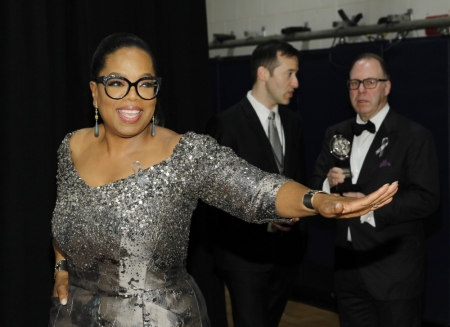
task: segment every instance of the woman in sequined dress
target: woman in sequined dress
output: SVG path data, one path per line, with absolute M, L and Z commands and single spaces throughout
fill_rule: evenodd
M 49 326 L 152 326 L 156 327 L 183 326 L 210 326 L 203 298 L 193 279 L 186 273 L 185 266 L 191 216 L 198 199 L 254 223 L 272 222 L 286 218 L 310 216 L 319 213 L 324 216 L 344 218 L 358 216 L 390 202 L 397 189 L 397 184 L 387 185 L 363 199 L 343 198 L 325 194 L 314 194 L 314 211 L 302 205 L 302 198 L 309 189 L 282 176 L 262 172 L 239 158 L 229 149 L 218 145 L 212 138 L 190 132 L 182 135 L 157 125 L 156 97 L 162 81 L 157 76 L 153 57 L 147 44 L 132 34 L 114 34 L 104 39 L 95 52 L 91 68 L 92 78 L 90 84 L 96 116 L 101 115 L 104 124 L 67 134 L 58 151 L 58 195 L 52 222 L 56 263 L 55 280 Z

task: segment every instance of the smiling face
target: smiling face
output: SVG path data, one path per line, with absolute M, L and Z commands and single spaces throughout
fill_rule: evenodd
M 272 73 L 265 67 L 259 67 L 259 77 L 265 82 L 264 93 L 264 100 L 260 100 L 267 108 L 272 109 L 278 104 L 288 105 L 293 95 L 294 91 L 299 85 L 296 75 L 298 68 L 298 61 L 297 57 L 288 57 L 277 54 L 278 65 L 274 68 Z
M 391 82 L 389 81 L 383 82 L 379 81 L 375 89 L 366 89 L 362 83 L 360 85 L 358 89 L 354 90 L 350 90 L 350 99 L 353 107 L 363 121 L 368 121 L 378 113 L 387 103 L 387 97 L 390 92 L 391 86 Z M 363 80 L 368 78 L 385 79 L 386 77 L 383 73 L 380 63 L 376 60 L 372 58 L 363 58 L 354 64 L 350 73 L 350 79 L 354 79 Z
M 103 120 L 106 131 L 122 137 L 132 137 L 141 133 L 148 128 L 155 111 L 156 102 L 156 98 L 151 100 L 143 100 L 137 93 L 135 87 L 131 87 L 128 94 L 122 99 L 116 100 L 109 97 L 105 92 L 103 84 L 94 82 L 90 83 L 94 106 L 98 107 L 99 112 Z M 152 59 L 148 53 L 138 48 L 122 48 L 107 56 L 104 68 L 100 71 L 99 76 L 116 75 L 124 77 L 133 82 L 143 77 L 155 75 Z

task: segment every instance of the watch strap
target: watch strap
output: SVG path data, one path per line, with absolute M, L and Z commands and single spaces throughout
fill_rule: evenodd
M 66 258 L 61 260 L 57 261 L 55 265 L 54 272 L 54 278 L 56 278 L 56 274 L 60 271 L 68 271 L 68 266 Z
M 327 193 L 321 190 L 309 190 L 304 194 L 302 202 L 305 207 L 312 210 L 316 210 L 315 209 L 313 205 L 313 198 L 315 194 L 320 193 L 325 193 L 325 194 Z

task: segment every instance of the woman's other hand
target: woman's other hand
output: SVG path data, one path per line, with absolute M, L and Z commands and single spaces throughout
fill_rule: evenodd
M 66 305 L 68 300 L 68 284 L 69 280 L 68 277 L 68 272 L 66 271 L 59 271 L 58 273 L 57 271 L 55 278 L 55 282 L 53 290 L 53 295 L 54 297 L 58 297 L 60 302 L 62 305 Z

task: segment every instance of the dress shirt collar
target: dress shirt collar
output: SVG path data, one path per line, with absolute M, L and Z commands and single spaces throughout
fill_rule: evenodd
M 268 118 L 271 111 L 275 112 L 276 116 L 279 117 L 278 114 L 278 105 L 277 105 L 271 110 L 266 107 L 253 97 L 251 93 L 253 91 L 249 90 L 247 94 L 247 98 L 253 107 L 255 111 L 261 122 L 265 122 Z
M 386 105 L 373 117 L 369 120 L 375 125 L 376 129 L 376 133 L 378 131 L 387 114 L 388 113 L 390 108 L 388 103 L 386 103 Z M 365 124 L 364 120 L 363 122 L 359 115 L 357 115 L 356 122 L 359 124 Z

